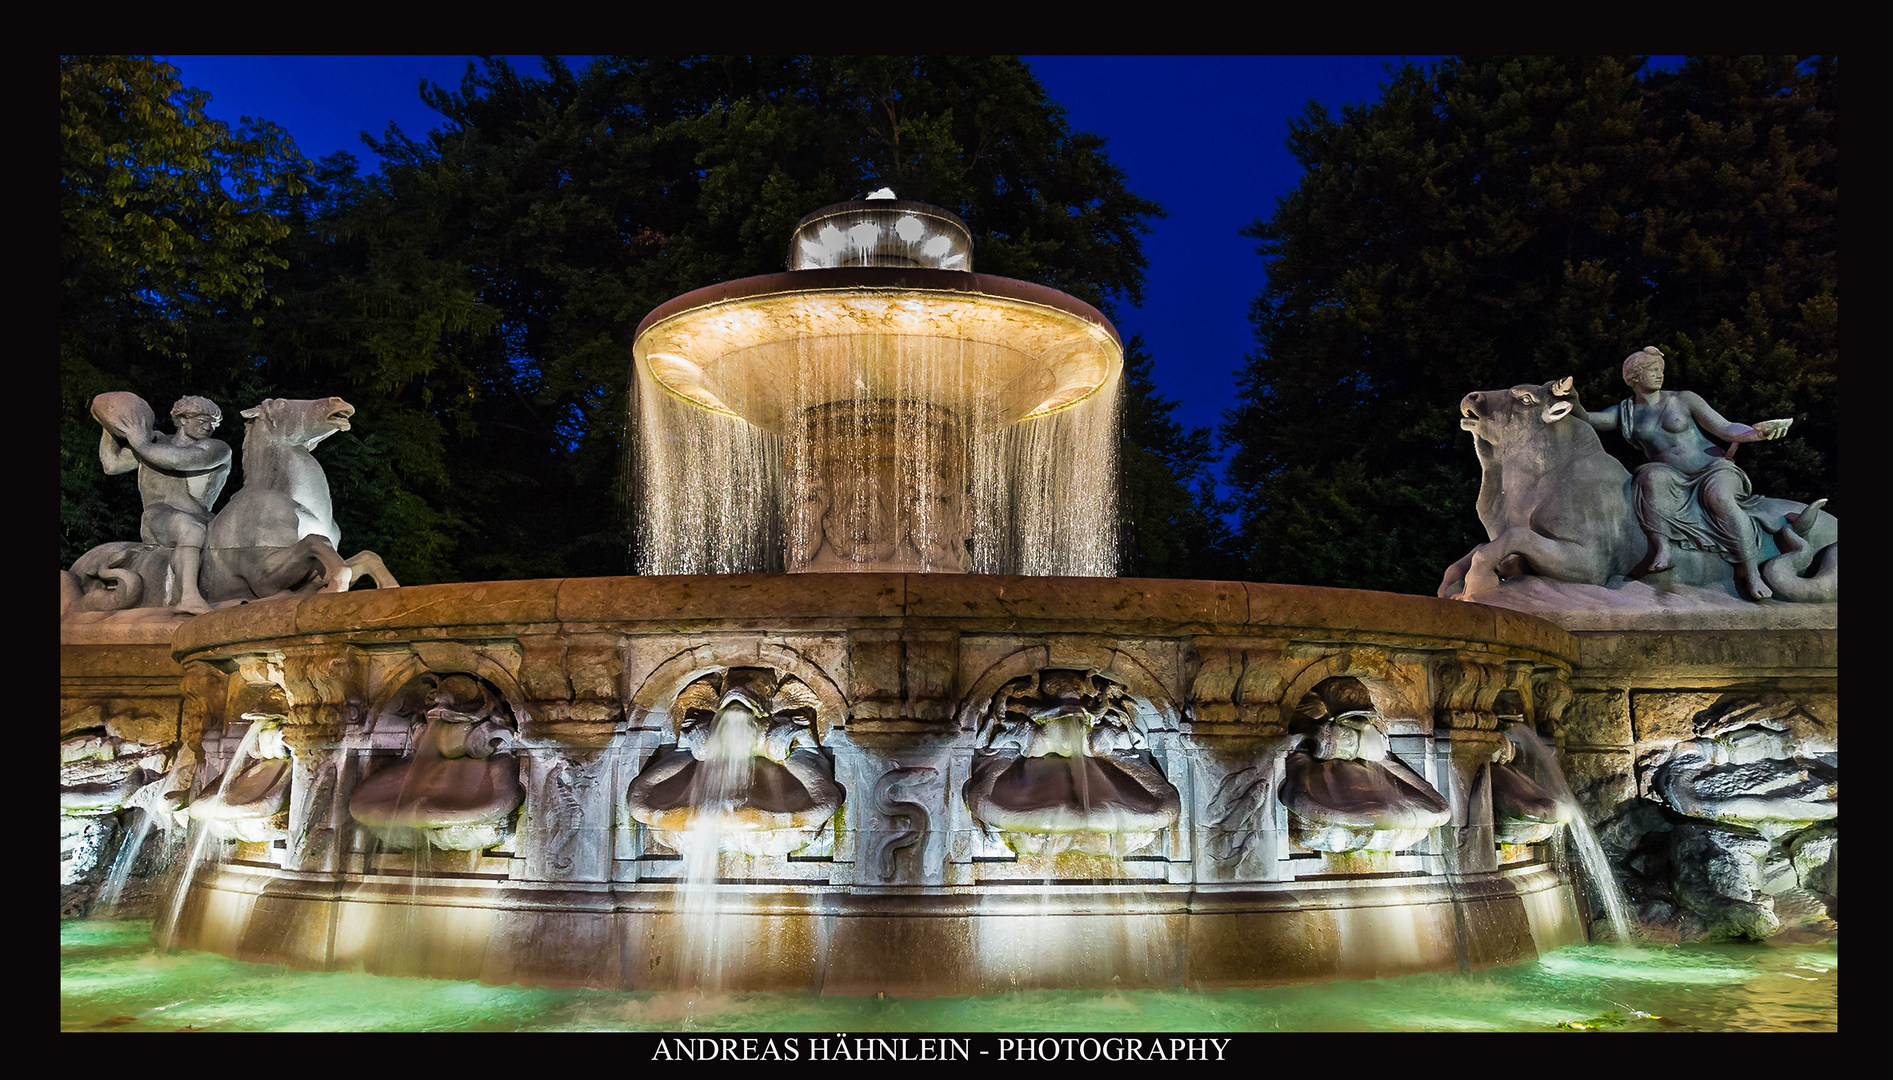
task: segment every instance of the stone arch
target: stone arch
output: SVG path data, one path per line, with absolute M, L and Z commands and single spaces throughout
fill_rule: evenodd
M 954 712 L 958 729 L 963 732 L 976 731 L 995 696 L 1006 683 L 1049 668 L 1083 670 L 1101 674 L 1120 682 L 1130 693 L 1136 712 L 1134 717 L 1146 735 L 1158 731 L 1176 731 L 1182 712 L 1160 679 L 1135 657 L 1104 643 L 1086 643 L 1076 649 L 1067 644 L 1055 651 L 1043 642 L 1019 648 L 995 661 L 973 681 Z
M 517 729 L 523 732 L 533 718 L 527 697 L 514 672 L 481 650 L 454 643 L 436 643 L 431 657 L 412 649 L 397 663 L 378 672 L 368 699 L 364 720 L 366 731 L 373 732 L 395 700 L 416 679 L 424 675 L 447 676 L 457 674 L 473 675 L 496 689 L 513 716 Z M 438 644 L 454 646 L 449 649 L 440 649 Z
M 1430 726 L 1430 710 L 1419 711 L 1414 692 L 1424 694 L 1424 671 L 1416 678 L 1400 679 L 1398 662 L 1384 657 L 1378 663 L 1365 663 L 1352 649 L 1317 658 L 1286 682 L 1278 705 L 1281 730 L 1286 731 L 1293 725 L 1301 700 L 1330 678 L 1351 678 L 1358 681 L 1369 695 L 1376 715 L 1387 721 L 1399 721 Z M 1416 717 L 1406 714 L 1420 712 Z
M 707 642 L 681 651 L 657 665 L 629 695 L 625 712 L 627 729 L 635 729 L 648 723 L 659 725 L 671 736 L 677 735 L 679 718 L 670 715 L 670 707 L 684 687 L 707 674 L 738 667 L 769 667 L 784 675 L 793 676 L 814 692 L 820 703 L 815 725 L 818 741 L 825 741 L 829 729 L 837 723 L 845 724 L 848 713 L 846 699 L 834 679 L 820 665 L 803 654 L 782 644 L 765 642 L 751 648 L 728 642 Z

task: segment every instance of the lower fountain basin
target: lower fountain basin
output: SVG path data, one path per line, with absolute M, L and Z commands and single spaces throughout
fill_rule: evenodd
M 1567 678 L 1574 642 L 1534 617 L 1430 598 L 1234 583 L 854 573 L 808 574 L 475 583 L 285 598 L 214 612 L 184 624 L 173 644 L 201 720 L 207 774 L 231 756 L 240 722 L 220 705 L 256 697 L 242 679 L 279 680 L 292 767 L 285 839 L 198 872 L 180 906 L 175 941 L 252 960 L 502 982 L 644 988 L 704 986 L 705 972 L 682 966 L 712 916 L 723 987 L 958 995 L 1036 986 L 1238 987 L 1513 963 L 1583 936 L 1572 888 L 1557 862 L 1498 848 L 1484 774 L 1498 720 L 1435 688 Z M 1304 849 L 1277 784 L 1243 781 L 1272 771 L 1298 702 L 1318 683 L 1355 678 L 1372 696 L 1390 750 L 1457 808 L 1436 821 L 1381 809 L 1362 825 L 1412 827 L 1414 838 L 1369 860 Z M 708 717 L 751 707 L 758 748 L 743 796 L 711 809 L 726 840 L 713 867 L 700 869 L 674 845 L 690 830 L 690 776 L 656 771 Z M 413 777 L 381 762 L 434 745 L 411 734 L 440 688 L 490 698 L 512 741 L 434 739 L 453 753 L 472 746 L 492 757 L 433 758 Z M 459 857 L 426 856 L 375 839 L 397 830 L 480 831 Z M 1354 762 L 1304 771 L 1303 791 L 1346 788 Z M 1032 729 L 1067 750 L 1009 755 L 1001 744 Z M 793 774 L 818 760 L 833 791 Z
M 811 889 L 761 883 L 723 887 L 717 916 L 722 953 L 733 958 L 722 991 L 785 990 L 911 997 L 984 994 L 1039 988 L 1224 988 L 1369 978 L 1519 963 L 1581 939 L 1569 884 L 1547 866 L 1513 867 L 1461 883 L 1395 877 L 1222 888 L 1073 884 L 1050 889 L 1039 883 L 936 892 Z M 189 947 L 299 967 L 535 985 L 663 990 L 700 988 L 699 974 L 680 965 L 688 940 L 683 887 L 658 883 L 537 888 L 522 896 L 516 886 L 466 876 L 410 881 L 345 875 L 284 876 L 239 863 L 203 875 L 179 921 L 179 938 Z

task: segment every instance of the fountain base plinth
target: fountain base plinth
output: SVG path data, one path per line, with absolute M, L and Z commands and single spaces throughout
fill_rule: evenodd
M 792 572 L 966 572 L 968 528 L 964 511 L 968 454 L 960 423 L 951 409 L 923 402 L 880 399 L 848 399 L 808 408 L 801 417 L 802 437 L 791 444 L 789 466 L 791 495 L 788 570 Z
M 1093 987 L 1214 989 L 1406 974 L 1521 962 L 1580 938 L 1570 889 L 1555 871 L 1541 863 L 1448 881 L 1394 874 L 1213 889 L 1072 883 L 945 890 L 806 891 L 762 884 L 725 885 L 718 899 L 718 935 L 725 962 L 720 990 L 813 990 L 835 994 L 918 996 L 988 994 L 1020 989 Z M 701 974 L 681 967 L 689 932 L 682 886 L 605 884 L 523 889 L 470 874 L 415 884 L 400 878 L 346 875 L 281 875 L 250 865 L 225 865 L 196 884 L 180 918 L 178 942 L 189 947 L 304 968 L 529 984 L 666 990 L 702 987 Z

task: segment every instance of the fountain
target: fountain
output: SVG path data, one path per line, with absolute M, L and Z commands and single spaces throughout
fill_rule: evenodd
M 817 989 L 829 994 L 966 995 L 1038 987 L 1221 988 L 1461 969 L 1522 961 L 1582 937 L 1575 897 L 1553 834 L 1562 817 L 1510 763 L 1509 723 L 1556 731 L 1570 702 L 1577 639 L 1532 615 L 1430 598 L 1251 583 L 1114 579 L 1112 465 L 1121 344 L 1105 316 L 1054 289 L 974 273 L 968 229 L 945 210 L 873 197 L 814 212 L 797 227 L 786 272 L 719 284 L 668 301 L 642 323 L 633 350 L 644 576 L 309 592 L 229 606 L 181 622 L 160 647 L 179 671 L 178 776 L 232 775 L 221 796 L 190 778 L 204 821 L 244 808 L 256 836 L 197 873 L 178 897 L 177 940 L 199 949 L 305 967 L 541 984 L 636 988 Z
M 972 240 L 964 223 L 946 210 L 881 196 L 824 208 L 803 218 L 790 241 L 789 271 L 701 288 L 662 304 L 640 324 L 634 346 L 639 412 L 643 572 L 649 574 L 870 571 L 1105 576 L 1115 573 L 1115 397 L 1123 350 L 1110 321 L 1088 304 L 1040 285 L 972 273 Z

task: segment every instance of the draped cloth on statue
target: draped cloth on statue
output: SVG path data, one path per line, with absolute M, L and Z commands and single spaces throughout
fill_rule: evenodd
M 1638 468 L 1633 484 L 1632 503 L 1640 527 L 1649 535 L 1661 535 L 1685 549 L 1712 552 L 1733 565 L 1756 558 L 1761 550 L 1761 533 L 1755 515 L 1763 499 L 1753 494 L 1747 473 L 1725 458 L 1714 458 L 1704 467 L 1693 472 L 1654 460 Z M 1738 513 L 1720 516 L 1706 508 L 1724 500 L 1703 499 L 1704 491 L 1718 488 L 1731 494 Z M 1627 433 L 1634 431 L 1633 400 L 1625 400 L 1620 407 L 1621 429 Z M 1630 435 L 1630 441 L 1648 455 L 1650 449 Z

